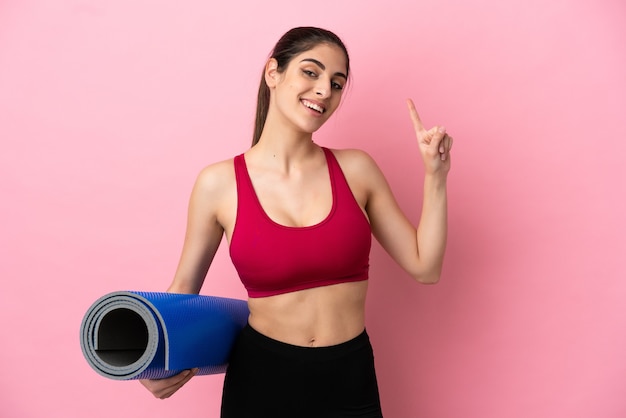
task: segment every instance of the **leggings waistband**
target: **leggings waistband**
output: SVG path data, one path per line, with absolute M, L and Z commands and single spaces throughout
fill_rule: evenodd
M 336 359 L 358 350 L 367 349 L 371 349 L 369 337 L 366 330 L 354 338 L 345 342 L 330 346 L 316 347 L 307 347 L 294 345 L 276 340 L 257 331 L 247 324 L 242 331 L 239 337 L 245 345 L 247 343 L 253 344 L 261 349 L 271 351 L 282 356 L 296 357 L 302 360 L 319 361 L 323 361 Z

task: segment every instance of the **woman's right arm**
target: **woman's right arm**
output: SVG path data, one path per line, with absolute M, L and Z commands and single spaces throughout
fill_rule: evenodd
M 224 230 L 219 221 L 219 214 L 226 191 L 226 185 L 230 182 L 220 181 L 220 163 L 216 165 L 207 167 L 199 174 L 191 194 L 188 211 L 186 232 L 182 251 L 177 269 L 172 282 L 166 291 L 176 293 L 189 293 L 198 294 L 201 288 L 208 270 L 222 239 Z
M 218 219 L 221 206 L 227 191 L 228 183 L 220 174 L 222 162 L 203 170 L 199 175 L 193 188 L 189 202 L 186 232 L 183 248 L 177 269 L 172 282 L 166 291 L 174 293 L 187 293 L 198 294 L 201 288 L 209 268 L 222 239 L 224 230 Z M 145 379 L 140 381 L 156 398 L 163 399 L 170 397 L 197 373 L 197 369 L 183 371 L 177 375 L 163 379 Z

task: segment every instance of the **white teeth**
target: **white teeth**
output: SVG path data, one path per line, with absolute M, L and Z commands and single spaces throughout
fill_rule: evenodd
M 303 101 L 303 104 L 307 107 L 317 111 L 317 112 L 322 113 L 324 112 L 324 109 L 320 106 L 313 103 L 307 101 Z

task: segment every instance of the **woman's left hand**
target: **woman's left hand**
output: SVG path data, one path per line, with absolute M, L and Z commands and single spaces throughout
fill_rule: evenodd
M 413 124 L 421 154 L 424 162 L 426 173 L 433 174 L 441 174 L 446 175 L 450 169 L 450 152 L 453 142 L 453 138 L 447 134 L 443 126 L 435 126 L 427 130 L 424 126 L 419 116 L 411 99 L 407 99 L 407 103 Z

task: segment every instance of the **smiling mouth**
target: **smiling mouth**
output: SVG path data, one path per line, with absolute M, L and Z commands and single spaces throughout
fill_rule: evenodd
M 307 100 L 304 99 L 300 101 L 307 107 L 318 112 L 318 113 L 323 114 L 326 110 L 323 106 L 316 104 Z

